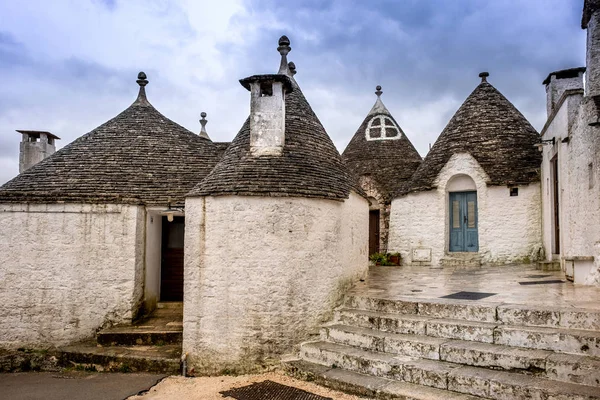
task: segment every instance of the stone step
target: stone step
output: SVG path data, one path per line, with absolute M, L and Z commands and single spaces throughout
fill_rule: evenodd
M 440 346 L 444 343 L 448 341 L 448 339 L 416 335 L 400 334 L 385 332 L 364 328 L 341 325 L 331 325 L 322 327 L 321 334 L 321 340 L 355 347 L 366 350 L 397 355 L 402 355 L 435 360 L 440 360 Z
M 499 344 L 516 347 L 522 347 L 534 349 L 552 350 L 556 352 L 565 353 L 581 354 L 596 357 L 600 357 L 600 331 L 596 331 L 541 327 L 512 326 L 508 325 L 498 325 L 494 332 L 494 343 Z
M 366 311 L 346 309 L 340 309 L 335 312 L 335 320 L 345 325 L 363 327 L 387 332 L 430 336 L 492 343 L 495 328 L 498 323 L 492 323 L 469 321 L 453 319 L 440 319 L 427 316 L 415 315 L 407 314 L 407 315 L 388 313 L 379 313 Z
M 402 355 L 444 361 L 472 366 L 484 367 L 539 374 L 549 379 L 595 386 L 600 386 L 600 359 L 581 355 L 569 354 L 559 354 L 546 350 L 531 349 L 495 344 L 468 341 L 443 339 L 417 335 L 397 334 L 363 328 L 338 325 L 330 325 L 322 330 L 322 340 L 352 346 L 371 351 L 384 352 L 394 355 Z
M 97 333 L 97 343 L 104 346 L 121 346 L 144 345 L 156 345 L 160 346 L 168 344 L 182 344 L 182 327 L 178 326 L 174 327 L 160 327 L 141 325 L 134 325 L 132 326 L 117 326 L 103 330 Z
M 173 309 L 183 311 L 183 302 L 158 302 L 157 305 L 157 309 Z
M 346 297 L 344 308 L 388 314 L 417 315 L 424 317 L 443 319 L 458 319 L 466 321 L 495 323 L 499 324 L 554 327 L 571 329 L 600 330 L 600 309 L 593 309 L 566 307 L 545 307 L 528 305 L 482 302 L 471 303 L 467 300 L 429 299 L 399 299 L 393 300 L 351 295 Z
M 362 374 L 355 372 L 338 368 L 333 368 L 300 360 L 290 360 L 283 363 L 283 368 L 286 373 L 296 378 L 313 382 L 330 388 L 348 393 L 375 399 L 422 400 L 477 400 L 481 397 L 458 393 L 415 384 Z
M 546 271 L 560 271 L 561 269 L 560 261 L 538 261 L 536 267 L 537 270 Z
M 91 342 L 59 348 L 57 355 L 60 366 L 67 368 L 72 368 L 103 372 L 153 372 L 174 375 L 181 373 L 180 363 L 181 351 L 181 346 L 177 345 L 153 346 L 133 346 L 129 347 L 121 346 L 98 346 Z
M 315 342 L 302 344 L 300 355 L 306 361 L 333 368 L 340 368 L 364 374 L 446 390 L 496 399 L 549 398 L 589 399 L 600 398 L 600 390 L 596 387 L 554 381 L 533 376 L 466 366 L 440 361 L 435 361 L 413 357 L 380 354 L 337 344 L 324 342 Z

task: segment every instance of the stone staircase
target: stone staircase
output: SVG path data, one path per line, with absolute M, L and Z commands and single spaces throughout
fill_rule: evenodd
M 90 370 L 118 372 L 154 372 L 170 374 L 179 374 L 183 325 L 183 303 L 179 302 L 158 303 L 157 309 L 150 315 L 131 325 L 119 325 L 102 330 L 98 332 L 95 340 L 61 348 L 59 356 L 61 366 Z
M 573 308 L 551 309 L 531 306 L 442 299 L 423 299 L 389 300 L 350 295 L 342 308 L 336 310 L 334 321 L 321 329 L 320 340 L 301 344 L 299 358 L 284 361 L 284 368 L 289 374 L 337 389 L 375 398 L 415 399 L 419 400 L 454 399 L 600 399 L 600 311 Z

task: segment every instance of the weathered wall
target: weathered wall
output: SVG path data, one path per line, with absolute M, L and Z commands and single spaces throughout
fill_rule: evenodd
M 448 189 L 456 191 L 456 186 L 448 187 L 449 182 L 454 181 L 453 185 L 464 184 L 462 176 L 469 176 L 477 190 L 478 213 L 479 253 L 482 262 L 488 264 L 532 261 L 538 257 L 541 245 L 540 184 L 532 184 L 525 186 L 518 186 L 519 196 L 509 197 L 509 187 L 486 186 L 487 175 L 472 156 L 466 153 L 453 155 L 437 177 L 435 184 L 437 188 L 431 191 L 414 193 L 394 199 L 392 203 L 390 226 L 389 251 L 400 251 L 404 263 L 412 264 L 411 252 L 413 248 L 431 248 L 432 264 L 436 266 L 448 253 L 448 242 L 449 206 Z
M 543 133 L 545 139 L 555 138 L 556 144 L 552 146 L 544 146 L 542 172 L 543 196 L 544 245 L 548 259 L 551 259 L 554 248 L 553 214 L 554 210 L 553 195 L 553 185 L 550 165 L 553 158 L 558 156 L 559 196 L 560 253 L 555 255 L 561 260 L 564 269 L 564 257 L 595 257 L 592 268 L 583 279 L 576 277 L 576 281 L 600 286 L 600 188 L 598 176 L 600 172 L 600 127 L 588 125 L 598 119 L 598 113 L 591 98 L 578 94 L 570 96 L 562 105 Z M 561 140 L 567 138 L 566 143 Z
M 564 188 L 571 195 L 560 211 L 569 217 L 565 224 L 565 235 L 570 239 L 564 243 L 564 256 L 594 256 L 594 264 L 588 276 L 584 279 L 584 283 L 600 286 L 600 182 L 599 178 L 600 172 L 600 126 L 589 126 L 589 122 L 596 122 L 599 113 L 591 97 L 585 97 L 582 102 L 579 115 L 575 122 L 570 140 L 568 144 L 567 155 L 568 187 Z
M 184 351 L 189 353 L 190 365 L 203 373 L 214 373 L 226 370 L 241 372 L 251 370 L 274 361 L 279 354 L 292 352 L 295 346 L 318 332 L 318 326 L 331 317 L 331 312 L 349 285 L 366 272 L 368 264 L 368 202 L 353 193 L 345 202 L 317 199 L 246 197 L 231 196 L 196 198 L 188 198 L 186 202 L 186 228 L 184 314 Z
M 143 258 L 144 208 L 134 206 L 61 204 L 43 205 L 3 204 L 0 208 L 0 317 L 0 347 L 47 346 L 60 345 L 92 336 L 97 328 L 107 323 L 131 320 L 143 297 Z

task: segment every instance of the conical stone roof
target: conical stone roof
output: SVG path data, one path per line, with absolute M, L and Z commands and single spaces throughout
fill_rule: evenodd
M 401 195 L 410 192 L 434 189 L 434 182 L 439 173 L 454 153 L 469 153 L 474 157 L 490 178 L 488 185 L 526 184 L 540 181 L 539 172 L 541 161 L 541 154 L 534 145 L 540 140 L 539 134 L 518 110 L 495 88 L 485 80 L 489 74 L 481 73 L 482 81 L 468 97 L 451 119 L 413 176 L 409 185 L 397 194 Z
M 381 100 L 381 87 L 377 86 L 378 97 L 375 104 L 367 115 L 347 146 L 342 155 L 343 160 L 351 171 L 358 176 L 370 174 L 375 180 L 386 199 L 401 189 L 409 180 L 422 161 L 421 157 L 405 134 L 402 129 Z M 385 127 L 386 122 L 380 122 L 379 115 L 389 118 L 395 124 L 395 128 L 388 122 L 389 127 Z M 372 138 L 368 132 L 372 129 L 383 138 Z M 396 135 L 385 139 L 386 129 L 391 129 L 391 134 Z M 379 126 L 383 127 L 383 132 L 379 133 Z
M 166 206 L 169 200 L 174 204 L 183 204 L 185 194 L 204 178 L 217 163 L 220 151 L 211 141 L 191 132 L 162 115 L 147 100 L 144 87 L 147 83 L 145 74 L 139 73 L 140 94 L 133 104 L 114 118 L 79 138 L 2 186 L 0 190 L 0 202 L 44 202 L 129 203 Z
M 291 62 L 291 70 L 283 57 L 280 73 L 290 78 L 292 91 L 285 96 L 285 141 L 282 155 L 256 156 L 250 153 L 250 124 L 248 118 L 214 170 L 187 195 L 190 196 L 211 196 L 228 195 L 310 197 L 340 200 L 347 199 L 352 189 L 362 194 L 357 182 L 344 165 L 340 155 L 294 79 L 295 67 Z

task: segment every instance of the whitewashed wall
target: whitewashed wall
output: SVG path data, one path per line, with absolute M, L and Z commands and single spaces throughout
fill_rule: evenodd
M 477 190 L 478 212 L 479 253 L 482 263 L 495 264 L 535 261 L 539 255 L 541 247 L 541 222 L 540 187 L 539 183 L 519 187 L 519 196 L 510 197 L 508 187 L 487 186 L 488 176 L 475 159 L 468 152 L 453 155 L 442 169 L 435 181 L 436 189 L 430 191 L 414 193 L 392 200 L 389 247 L 390 252 L 400 252 L 404 263 L 412 264 L 411 252 L 413 248 L 431 248 L 432 264 L 436 265 L 449 254 L 448 209 L 448 183 L 457 176 L 466 175 L 472 179 Z
M 333 308 L 350 285 L 368 270 L 368 201 L 353 193 L 345 202 L 316 199 L 247 197 L 229 196 L 186 199 L 185 289 L 184 294 L 184 351 L 189 353 L 190 365 L 205 373 L 221 372 L 226 369 L 238 372 L 254 370 L 258 365 L 271 363 L 279 354 L 292 352 L 295 346 L 317 333 L 319 324 L 329 319 Z
M 45 205 L 1 204 L 0 209 L 0 308 L 0 348 L 35 347 L 60 345 L 92 336 L 97 328 L 107 323 L 131 320 L 143 297 L 143 249 L 144 225 L 143 208 L 134 206 L 61 204 Z
M 569 201 L 565 203 L 561 212 L 568 216 L 568 221 L 563 228 L 565 235 L 569 237 L 569 241 L 565 245 L 564 256 L 593 256 L 594 260 L 591 270 L 583 280 L 584 284 L 600 286 L 600 140 L 600 126 L 589 126 L 589 122 L 594 122 L 599 118 L 592 98 L 586 97 L 582 103 L 578 117 L 572 130 L 571 138 L 566 151 L 567 159 L 568 187 L 562 188 L 570 193 Z

